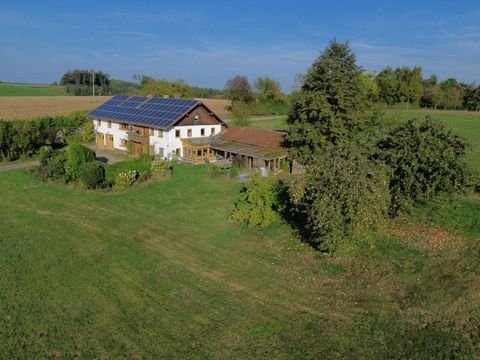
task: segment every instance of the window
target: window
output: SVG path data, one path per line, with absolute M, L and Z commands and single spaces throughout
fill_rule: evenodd
M 101 126 L 101 120 L 97 120 L 97 126 Z
M 125 139 L 120 139 L 120 146 L 123 147 L 127 147 L 128 143 L 129 142 Z
M 205 130 L 203 127 L 201 130 L 201 136 L 205 136 Z
M 128 124 L 124 123 L 121 123 L 120 126 L 120 130 L 127 130 L 128 128 Z
M 211 136 L 215 135 L 215 128 L 211 128 L 210 130 L 210 134 Z
M 111 129 L 111 125 L 112 125 L 111 121 L 108 121 L 107 125 L 109 129 L 110 127 Z
M 176 155 L 180 155 L 180 148 L 176 148 L 175 153 Z
M 158 132 L 158 137 L 163 138 L 163 130 L 159 129 Z
M 195 113 L 194 119 L 194 123 L 195 125 L 199 124 L 200 118 L 198 112 L 196 115 Z
M 154 129 L 153 128 L 149 128 L 149 135 L 152 136 L 154 135 Z
M 188 129 L 187 131 L 187 135 L 188 137 L 192 137 L 192 129 Z
M 175 130 L 175 136 L 176 138 L 180 138 L 180 130 Z

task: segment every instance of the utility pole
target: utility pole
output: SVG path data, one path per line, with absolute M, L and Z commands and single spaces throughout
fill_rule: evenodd
M 94 77 L 95 72 L 96 71 L 92 70 L 92 80 L 93 96 L 93 102 L 95 102 L 95 75 Z

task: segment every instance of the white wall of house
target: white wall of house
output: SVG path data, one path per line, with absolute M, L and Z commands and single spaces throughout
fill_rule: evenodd
M 100 133 L 113 135 L 114 144 L 114 148 L 117 149 L 127 151 L 127 148 L 121 145 L 121 140 L 127 140 L 128 136 L 126 130 L 121 130 L 119 123 L 104 121 L 97 120 L 93 120 L 95 131 Z
M 163 154 L 164 157 L 171 157 L 171 155 L 176 153 L 178 148 L 179 150 L 180 156 L 183 156 L 183 149 L 181 139 L 185 138 L 206 137 L 219 134 L 221 131 L 221 124 L 215 125 L 199 125 L 177 126 L 167 130 L 154 129 L 153 134 L 149 136 L 149 145 L 154 147 L 155 154 Z M 115 149 L 127 151 L 127 148 L 121 145 L 123 140 L 128 140 L 127 130 L 120 129 L 120 123 L 111 122 L 110 126 L 108 121 L 93 120 L 95 131 L 100 133 L 113 135 Z M 177 131 L 181 132 L 177 138 Z M 204 130 L 202 136 L 202 129 Z

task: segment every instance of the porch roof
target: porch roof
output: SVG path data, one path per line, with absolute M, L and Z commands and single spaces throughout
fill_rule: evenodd
M 282 148 L 273 148 L 226 140 L 221 135 L 197 138 L 185 138 L 181 141 L 196 146 L 203 146 L 207 145 L 213 149 L 240 155 L 249 156 L 266 160 L 272 160 L 278 158 L 284 158 L 287 154 L 286 150 Z

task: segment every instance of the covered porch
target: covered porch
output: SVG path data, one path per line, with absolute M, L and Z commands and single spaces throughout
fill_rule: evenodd
M 273 149 L 247 144 L 226 141 L 222 142 L 213 143 L 209 146 L 214 150 L 218 157 L 231 160 L 232 166 L 242 166 L 249 170 L 254 170 L 264 168 L 270 171 L 274 174 L 278 173 L 281 169 L 281 161 L 287 157 L 286 151 Z
M 191 138 L 187 139 L 181 139 L 182 143 L 182 160 L 189 163 L 198 164 L 212 162 L 216 162 L 216 156 L 215 151 L 211 148 L 209 143 L 211 139 L 207 138 Z

